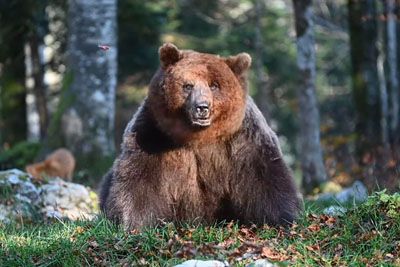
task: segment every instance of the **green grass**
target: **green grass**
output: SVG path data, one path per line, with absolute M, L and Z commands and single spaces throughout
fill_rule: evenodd
M 20 225 L 4 226 L 0 228 L 0 266 L 108 266 L 123 265 L 170 266 L 191 258 L 226 260 L 234 266 L 244 266 L 255 259 L 263 257 L 285 266 L 400 266 L 400 194 L 388 195 L 383 192 L 374 195 L 365 203 L 351 210 L 344 216 L 338 218 L 319 214 L 313 207 L 307 209 L 298 223 L 289 228 L 255 227 L 243 227 L 233 223 L 210 226 L 165 224 L 158 227 L 135 231 L 129 233 L 101 218 L 91 222 L 86 221 L 74 222 L 56 222 L 44 225 Z

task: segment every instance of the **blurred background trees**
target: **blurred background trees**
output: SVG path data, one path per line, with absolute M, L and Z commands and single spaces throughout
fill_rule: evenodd
M 115 100 L 117 80 L 117 0 L 69 0 L 68 5 L 68 21 L 67 64 L 71 81 L 60 100 L 68 103 L 59 118 L 58 125 L 52 135 L 62 136 L 61 144 L 69 148 L 73 153 L 82 167 L 90 165 L 94 165 L 100 174 L 105 172 L 108 164 L 98 164 L 102 159 L 112 158 L 115 152 L 114 135 Z M 104 46 L 102 50 L 98 48 Z
M 386 187 L 394 190 L 399 188 L 400 129 L 399 96 L 399 25 L 400 3 L 396 0 L 313 0 L 176 0 L 144 1 L 134 0 L 114 1 L 52 0 L 34 1 L 10 0 L 0 2 L 0 168 L 20 167 L 42 157 L 51 150 L 61 146 L 69 147 L 80 160 L 75 178 L 96 183 L 112 162 L 115 147 L 118 151 L 124 128 L 146 93 L 147 84 L 158 65 L 157 47 L 164 42 L 174 42 L 178 47 L 219 54 L 223 56 L 245 51 L 252 54 L 254 63 L 250 75 L 250 91 L 266 118 L 279 135 L 287 162 L 293 167 L 296 177 L 306 191 L 310 192 L 327 178 L 345 186 L 358 178 L 371 188 Z M 111 47 L 107 52 L 96 46 L 105 44 Z M 94 148 L 93 143 L 101 144 L 100 152 Z M 90 156 L 92 149 L 97 152 Z
M 297 90 L 300 127 L 299 138 L 301 157 L 302 184 L 305 191 L 309 193 L 316 187 L 327 180 L 326 172 L 323 162 L 320 141 L 320 125 L 319 110 L 317 104 L 315 83 L 316 75 L 316 64 L 313 11 L 312 0 L 293 0 L 296 32 L 298 79 L 299 82 Z

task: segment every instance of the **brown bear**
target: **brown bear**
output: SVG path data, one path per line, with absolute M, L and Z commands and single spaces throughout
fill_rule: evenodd
M 148 95 L 126 128 L 123 139 L 121 155 L 116 159 L 113 167 L 104 179 L 100 195 L 100 205 L 105 215 L 113 221 L 122 223 L 125 228 L 130 229 L 157 224 L 159 220 L 176 222 L 197 220 L 206 223 L 234 220 L 244 223 L 269 224 L 273 225 L 291 223 L 299 213 L 300 203 L 295 185 L 290 171 L 283 160 L 277 137 L 271 129 L 247 92 L 246 73 L 251 63 L 251 58 L 246 52 L 226 58 L 220 56 L 179 49 L 170 43 L 160 46 L 159 53 L 161 66 L 151 81 Z

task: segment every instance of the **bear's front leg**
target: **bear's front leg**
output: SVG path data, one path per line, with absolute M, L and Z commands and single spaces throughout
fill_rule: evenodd
M 293 221 L 297 216 L 300 210 L 300 202 L 295 184 L 291 173 L 284 161 L 277 145 L 273 144 L 266 145 L 258 143 L 253 140 L 249 141 L 247 135 L 241 135 L 232 144 L 232 156 L 234 163 L 231 185 L 231 200 L 235 209 L 239 215 L 240 220 L 246 223 L 252 223 L 261 224 L 265 223 L 273 225 L 286 224 Z
M 269 162 L 263 162 L 254 167 L 256 171 L 253 176 L 248 176 L 247 183 L 251 184 L 242 188 L 242 197 L 246 200 L 242 203 L 242 209 L 244 212 L 244 218 L 247 223 L 255 223 L 259 224 L 266 223 L 272 225 L 283 225 L 291 223 L 296 219 L 299 213 L 301 204 L 292 176 L 288 168 L 281 157 L 274 159 L 270 159 Z
M 164 219 L 168 214 L 168 200 L 163 192 L 163 186 L 160 159 L 155 155 L 150 155 L 139 150 L 132 151 L 124 151 L 121 155 L 118 161 L 114 166 L 114 176 L 110 193 L 109 199 L 115 202 L 114 208 L 118 211 L 120 220 L 126 229 L 140 228 L 146 226 L 155 225 L 160 219 Z
M 135 229 L 149 226 L 153 226 L 165 219 L 167 219 L 168 213 L 168 201 L 164 196 L 156 185 L 155 185 L 141 179 L 129 184 L 121 183 L 115 187 L 115 190 L 121 192 L 118 194 L 117 205 L 121 213 L 121 221 L 125 228 L 130 229 Z

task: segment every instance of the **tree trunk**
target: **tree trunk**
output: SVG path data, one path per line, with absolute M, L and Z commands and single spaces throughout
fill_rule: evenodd
M 390 147 L 388 127 L 388 116 L 389 112 L 388 97 L 386 82 L 384 67 L 384 57 L 385 56 L 381 55 L 378 58 L 378 63 L 377 61 L 378 67 L 379 86 L 380 102 L 381 109 L 380 112 L 381 116 L 380 121 L 380 126 L 382 130 L 381 136 L 381 140 L 380 141 L 382 145 L 384 151 L 384 155 L 389 156 L 390 151 Z
M 400 102 L 398 74 L 400 74 L 398 71 L 398 60 L 397 55 L 398 51 L 397 40 L 397 21 L 395 10 L 396 5 L 395 0 L 386 0 L 385 3 L 386 4 L 387 20 L 386 26 L 387 32 L 387 60 L 389 72 L 389 78 L 390 100 L 390 133 L 392 142 L 396 142 L 395 138 L 398 138 L 399 124 L 399 100 Z
M 396 47 L 397 53 L 396 51 L 397 61 L 397 77 L 400 77 L 400 46 L 399 48 L 400 40 L 400 0 L 396 0 L 395 3 L 395 10 L 394 10 L 396 25 L 396 41 L 397 49 Z M 400 135 L 398 134 L 396 135 L 395 135 L 392 141 L 394 143 L 393 148 L 394 155 L 397 161 L 397 165 L 400 165 Z M 398 120 L 399 120 L 397 134 L 400 130 L 400 83 L 398 87 L 399 92 L 398 101 L 399 105 Z M 396 168 L 400 170 L 400 167 Z
M 256 100 L 257 104 L 269 124 L 271 121 L 271 112 L 268 90 L 268 78 L 266 73 L 264 69 L 263 58 L 264 43 L 262 39 L 262 26 L 261 22 L 262 14 L 265 8 L 264 0 L 255 0 L 254 6 L 255 10 L 255 41 L 254 45 L 255 51 L 255 65 L 256 75 L 257 95 Z
M 66 144 L 76 155 L 93 158 L 93 154 L 99 157 L 114 154 L 114 124 L 117 65 L 117 48 L 116 0 L 69 0 L 69 8 L 68 21 L 69 25 L 68 48 L 68 64 L 73 80 L 66 97 L 69 97 L 72 103 L 64 114 L 62 120 L 62 126 Z M 100 44 L 109 46 L 109 50 L 98 49 Z
M 30 37 L 29 42 L 30 49 L 31 55 L 32 78 L 34 83 L 33 88 L 33 94 L 35 98 L 36 108 L 38 114 L 39 120 L 39 137 L 41 141 L 46 137 L 47 133 L 48 121 L 49 123 L 47 104 L 46 90 L 46 86 L 44 83 L 44 72 L 45 72 L 43 63 L 40 57 L 39 48 L 40 50 L 40 38 L 35 34 Z
M 387 83 L 384 66 L 385 59 L 384 42 L 384 32 L 386 28 L 384 22 L 378 22 L 378 39 L 381 40 L 378 44 L 378 52 L 377 65 L 379 85 L 380 114 L 381 115 L 380 120 L 380 128 L 382 129 L 381 138 L 380 142 L 381 142 L 383 149 L 383 158 L 380 159 L 385 163 L 389 158 L 390 153 L 389 130 L 388 122 L 389 114 L 389 107 L 388 92 Z
M 25 79 L 24 56 L 23 52 L 28 30 L 24 20 L 18 20 L 19 23 L 16 23 L 16 13 L 23 18 L 29 17 L 29 12 L 24 12 L 26 7 L 30 5 L 24 1 L 0 1 L 0 56 L 0 152 L 5 148 L 12 146 L 17 143 L 26 140 L 27 127 L 26 120 L 26 91 L 24 85 Z M 12 41 L 12 45 L 7 44 Z
M 313 17 L 312 4 L 311 0 L 293 0 L 294 6 L 296 31 L 297 37 L 297 63 L 299 71 L 298 105 L 299 109 L 300 129 L 300 137 L 301 149 L 300 153 L 303 176 L 303 186 L 305 191 L 310 192 L 316 186 L 327 180 L 327 177 L 323 161 L 322 150 L 320 144 L 319 115 L 317 104 L 315 85 L 316 70 L 315 55 L 315 45 L 313 29 Z
M 348 4 L 349 14 L 349 25 L 351 53 L 353 91 L 356 113 L 357 114 L 356 131 L 358 135 L 358 154 L 361 156 L 372 148 L 381 144 L 382 130 L 380 126 L 380 106 L 378 74 L 377 65 L 378 52 L 377 47 L 377 33 L 376 8 L 374 0 L 367 0 L 363 1 L 353 0 L 349 0 Z

